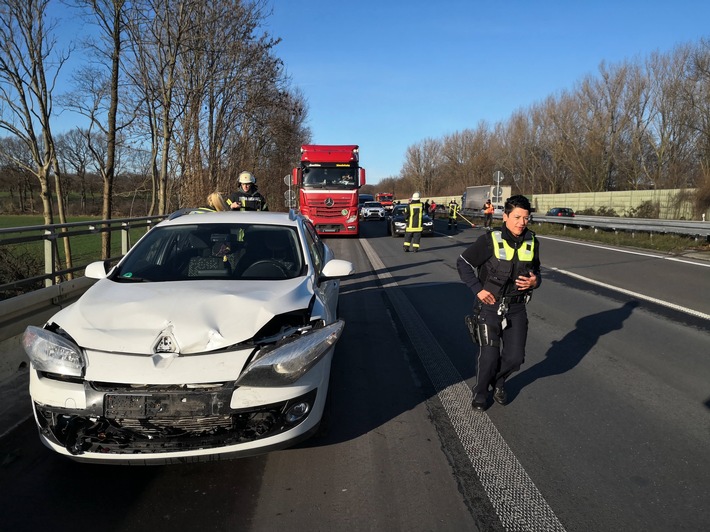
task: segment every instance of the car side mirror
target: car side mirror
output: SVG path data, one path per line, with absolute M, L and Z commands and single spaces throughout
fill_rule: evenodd
M 351 262 L 339 259 L 332 259 L 324 265 L 320 278 L 337 278 L 346 277 L 353 274 L 355 270 L 353 265 Z
M 95 279 L 104 279 L 107 275 L 105 263 L 104 261 L 96 261 L 87 265 L 85 272 L 85 277 Z

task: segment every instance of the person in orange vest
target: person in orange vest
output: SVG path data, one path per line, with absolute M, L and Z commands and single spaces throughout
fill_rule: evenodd
M 484 213 L 484 227 L 489 231 L 491 230 L 493 214 L 494 212 L 494 208 L 489 198 L 486 202 L 483 209 Z

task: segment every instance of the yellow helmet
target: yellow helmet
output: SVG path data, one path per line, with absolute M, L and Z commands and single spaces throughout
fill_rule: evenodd
M 238 180 L 239 184 L 254 184 L 256 180 L 255 181 L 254 175 L 249 172 L 245 171 L 240 173 Z

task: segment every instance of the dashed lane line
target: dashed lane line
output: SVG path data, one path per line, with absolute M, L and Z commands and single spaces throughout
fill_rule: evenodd
M 471 391 L 413 306 L 406 297 L 367 240 L 361 238 L 360 242 L 389 299 L 402 322 L 462 445 L 503 527 L 510 531 L 564 531 L 565 529 L 525 471 L 487 414 L 472 411 L 471 404 L 472 396 Z

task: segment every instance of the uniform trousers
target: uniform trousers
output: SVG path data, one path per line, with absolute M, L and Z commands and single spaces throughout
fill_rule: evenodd
M 422 231 L 405 231 L 403 247 L 404 246 L 405 249 L 409 249 L 410 245 L 414 250 L 418 250 L 420 246 L 420 242 Z
M 503 387 L 507 378 L 521 367 L 524 361 L 528 326 L 528 319 L 525 303 L 512 303 L 509 307 L 505 317 L 507 323 L 505 328 L 501 330 L 503 317 L 497 314 L 499 304 L 489 305 L 482 305 L 479 317 L 479 323 L 488 325 L 491 336 L 502 339 L 501 346 L 479 346 L 476 373 L 476 383 L 473 389 L 474 401 L 483 402 L 487 399 L 489 387 Z

